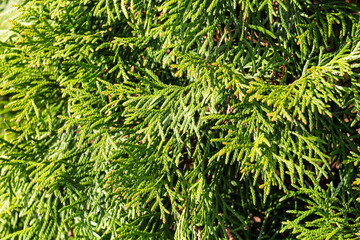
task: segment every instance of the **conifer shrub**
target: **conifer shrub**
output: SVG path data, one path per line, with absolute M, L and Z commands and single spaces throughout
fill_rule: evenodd
M 359 5 L 357 1 L 323 0 L 147 0 L 21 0 L 17 6 L 18 14 L 12 22 L 11 33 L 0 44 L 0 82 L 1 108 L 0 167 L 0 239 L 6 239 L 296 239 L 360 239 L 360 180 L 359 175 L 360 109 L 360 36 Z

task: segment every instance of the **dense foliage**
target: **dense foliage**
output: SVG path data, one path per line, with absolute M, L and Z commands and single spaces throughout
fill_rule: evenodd
M 356 2 L 335 0 L 102 0 L 22 0 L 17 5 L 18 15 L 12 22 L 11 33 L 0 44 L 0 88 L 2 121 L 0 127 L 5 133 L 0 133 L 0 239 L 295 239 L 360 239 L 360 181 L 358 174 L 360 131 L 360 35 L 359 8 Z

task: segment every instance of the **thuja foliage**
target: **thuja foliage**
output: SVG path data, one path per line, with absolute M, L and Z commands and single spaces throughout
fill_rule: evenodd
M 360 131 L 360 35 L 359 8 L 356 2 L 335 0 L 147 0 L 21 0 L 16 7 L 19 13 L 12 22 L 11 33 L 0 45 L 0 90 L 3 121 L 0 126 L 5 132 L 0 139 L 0 239 L 309 239 L 360 239 L 360 181 L 358 174 Z

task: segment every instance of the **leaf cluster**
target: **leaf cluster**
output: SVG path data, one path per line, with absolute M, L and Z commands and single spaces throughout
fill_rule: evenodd
M 358 151 L 360 132 L 360 27 L 357 1 L 293 0 L 182 0 L 96 0 L 21 0 L 17 6 L 19 14 L 12 22 L 12 36 L 0 44 L 0 96 L 4 96 L 4 121 L 0 126 L 8 134 L 0 137 L 0 235 L 2 239 L 291 239 L 359 239 L 359 206 Z

